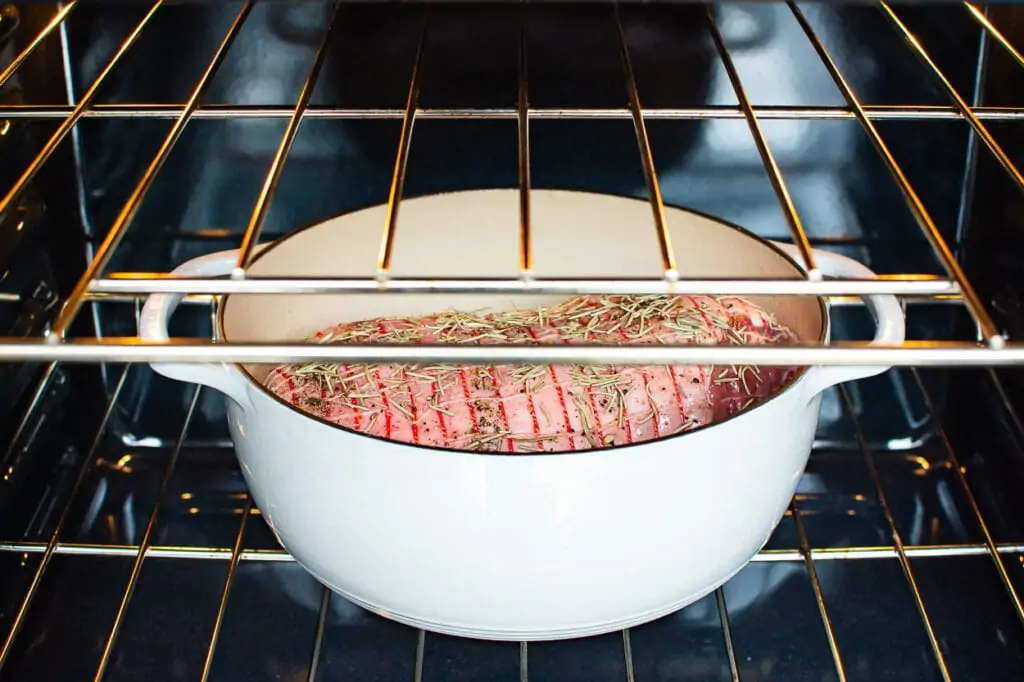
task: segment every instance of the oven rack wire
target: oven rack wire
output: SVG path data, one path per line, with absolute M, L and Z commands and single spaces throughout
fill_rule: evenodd
M 136 545 L 84 543 L 65 540 L 74 503 L 90 471 L 100 466 L 99 451 L 111 428 L 111 417 L 126 396 L 130 376 L 142 370 L 131 363 L 123 364 L 86 456 L 82 457 L 56 520 L 44 541 L 0 542 L 0 554 L 41 556 L 0 646 L 0 671 L 9 660 L 54 556 L 122 557 L 134 561 L 94 674 L 95 681 L 104 679 L 117 646 L 144 562 L 148 559 L 169 559 L 179 561 L 228 562 L 211 636 L 207 640 L 201 679 L 209 678 L 233 585 L 240 563 L 294 563 L 294 559 L 283 549 L 246 549 L 244 541 L 251 518 L 260 514 L 248 492 L 240 495 L 233 509 L 240 519 L 231 545 L 206 547 L 157 545 L 152 540 L 161 512 L 168 513 L 169 486 L 183 451 L 189 448 L 189 430 L 194 422 L 203 387 L 192 387 L 181 427 L 162 468 L 158 488 Z M 947 434 L 925 383 L 917 369 L 909 370 L 934 422 L 941 447 L 967 502 L 967 508 L 980 529 L 983 541 L 952 544 L 913 545 L 906 543 L 896 521 L 877 466 L 886 455 L 870 448 L 846 388 L 838 388 L 844 410 L 851 418 L 856 437 L 857 453 L 870 477 L 871 492 L 880 504 L 890 544 L 841 547 L 814 546 L 804 526 L 803 498 L 798 492 L 785 515 L 792 520 L 799 539 L 796 549 L 763 549 L 752 559 L 753 563 L 791 563 L 805 567 L 830 653 L 836 679 L 845 682 L 849 663 L 843 656 L 818 573 L 828 562 L 897 562 L 928 641 L 935 668 L 942 680 L 953 680 L 947 654 L 917 580 L 914 561 L 955 557 L 989 557 L 1017 620 L 1024 626 L 1024 608 L 1018 588 L 1007 570 L 1024 552 L 1024 542 L 996 542 L 986 517 L 973 493 L 964 468 Z M 714 592 L 720 631 L 729 660 L 729 679 L 740 680 L 739 665 L 730 629 L 729 608 L 723 587 Z M 329 589 L 320 586 L 320 602 L 315 639 L 310 648 L 309 680 L 315 680 L 327 611 L 333 597 Z M 992 382 L 1011 425 L 1024 438 L 1020 417 L 1007 399 L 995 371 L 987 370 L 986 380 Z M 633 682 L 629 629 L 621 632 L 628 682 Z M 520 643 L 520 680 L 528 680 L 529 646 Z M 415 659 L 422 662 L 425 631 L 418 631 Z M 414 680 L 422 680 L 422 671 L 417 668 Z
M 864 106 L 798 5 L 787 1 L 787 6 L 848 106 L 844 107 L 753 107 L 710 7 L 705 22 L 739 106 L 652 110 L 642 106 L 618 9 L 614 8 L 628 107 L 624 109 L 534 109 L 529 106 L 529 67 L 524 30 L 520 31 L 518 102 L 514 109 L 420 109 L 420 65 L 429 28 L 429 11 L 423 22 L 404 109 L 348 109 L 309 105 L 336 24 L 344 18 L 343 3 L 337 2 L 294 107 L 202 106 L 203 95 L 254 6 L 244 3 L 186 102 L 173 105 L 136 104 L 94 105 L 93 100 L 107 76 L 122 61 L 164 3 L 157 0 L 134 28 L 74 106 L 0 106 L 0 117 L 61 120 L 56 130 L 0 202 L 0 216 L 8 214 L 23 191 L 82 117 L 165 117 L 175 121 L 44 337 L 0 339 L 0 361 L 129 362 L 276 362 L 331 359 L 344 362 L 617 363 L 975 366 L 1024 363 L 1024 343 L 1009 339 L 992 319 L 921 200 L 874 124 L 876 120 L 952 119 L 966 121 L 974 138 L 992 155 L 1018 189 L 1024 190 L 1024 176 L 990 133 L 987 122 L 1020 120 L 1024 109 L 972 107 L 956 90 L 890 4 L 881 1 L 876 6 L 951 102 L 949 107 Z M 344 293 L 422 292 L 574 294 L 597 293 L 648 294 L 818 295 L 849 303 L 851 297 L 885 293 L 901 296 L 905 301 L 952 303 L 966 310 L 976 325 L 977 341 L 909 341 L 895 347 L 853 342 L 785 347 L 665 346 L 623 349 L 609 346 L 389 346 L 214 342 L 210 339 L 173 338 L 164 343 L 143 343 L 134 337 L 68 338 L 68 331 L 86 303 L 142 298 L 152 293 L 209 294 Z M 634 127 L 663 268 L 662 277 L 643 279 L 538 278 L 533 276 L 530 207 L 530 121 L 546 118 L 629 118 Z M 415 120 L 431 118 L 515 118 L 518 132 L 520 216 L 519 277 L 418 279 L 392 276 L 389 265 L 395 241 L 401 238 L 399 211 Z M 805 277 L 788 280 L 752 278 L 684 279 L 678 273 L 645 121 L 663 119 L 731 118 L 745 120 L 804 263 Z M 303 120 L 314 118 L 397 118 L 402 122 L 380 243 L 376 278 L 265 278 L 246 273 L 287 158 Z M 782 173 L 762 131 L 760 121 L 792 118 L 857 120 L 887 168 L 946 275 L 903 273 L 870 280 L 849 278 L 825 279 L 815 266 L 809 240 Z M 288 122 L 269 167 L 242 238 L 237 266 L 228 278 L 187 277 L 158 272 L 105 272 L 155 179 L 190 120 L 242 117 L 287 118 Z M 80 1 L 66 3 L 0 74 L 2 87 L 39 45 L 64 29 L 64 22 Z M 990 41 L 1024 67 L 1024 59 L 979 7 L 966 1 L 963 6 Z

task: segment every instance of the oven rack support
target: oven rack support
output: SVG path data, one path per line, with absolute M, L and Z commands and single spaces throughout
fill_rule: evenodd
M 102 681 L 114 651 L 142 568 L 147 559 L 228 562 L 211 634 L 206 644 L 202 680 L 209 677 L 234 580 L 241 562 L 291 563 L 295 561 L 284 549 L 256 550 L 244 548 L 245 531 L 253 515 L 259 515 L 248 492 L 237 502 L 238 526 L 231 546 L 160 546 L 149 542 L 166 500 L 168 486 L 187 440 L 203 388 L 194 387 L 178 435 L 161 474 L 159 486 L 138 545 L 90 544 L 63 540 L 73 505 L 90 471 L 99 464 L 98 449 L 108 435 L 110 418 L 124 396 L 124 389 L 136 367 L 126 363 L 121 371 L 93 438 L 89 454 L 82 459 L 51 534 L 45 542 L 0 542 L 0 552 L 43 555 L 0 644 L 0 669 L 6 663 L 30 611 L 40 585 L 55 554 L 106 557 L 130 557 L 134 560 L 94 675 L 95 682 Z M 889 507 L 885 490 L 875 464 L 877 454 L 871 451 L 848 394 L 841 387 L 842 407 L 851 420 L 859 450 L 890 534 L 891 544 L 833 548 L 813 546 L 803 527 L 800 494 L 795 497 L 787 514 L 793 519 L 799 542 L 798 549 L 763 549 L 751 560 L 755 563 L 801 563 L 807 570 L 838 680 L 846 680 L 846 664 L 816 570 L 826 563 L 852 561 L 897 561 L 902 569 L 905 584 L 920 617 L 920 625 L 929 642 L 937 669 L 943 680 L 952 680 L 928 607 L 919 588 L 911 561 L 949 557 L 989 556 L 1018 618 L 1024 623 L 1020 596 L 1008 576 L 1004 561 L 1024 553 L 1024 543 L 994 543 L 984 515 L 974 498 L 957 456 L 944 431 L 941 417 L 935 412 L 928 389 L 914 370 L 915 383 L 934 419 L 948 459 L 968 499 L 970 512 L 984 533 L 984 541 L 950 545 L 905 545 Z M 735 679 L 737 668 L 725 594 L 720 587 L 716 592 L 720 626 Z M 315 673 L 331 592 L 322 588 L 310 669 Z M 1006 412 L 1019 426 L 1020 420 L 1000 389 L 996 375 L 989 373 Z M 521 679 L 528 680 L 529 645 L 520 643 Z M 627 673 L 632 666 L 629 629 L 621 632 Z M 416 660 L 422 662 L 425 631 L 418 631 Z
M 182 104 L 139 103 L 96 103 L 81 114 L 81 119 L 176 119 L 184 111 Z M 849 107 L 832 105 L 809 105 L 797 107 L 778 105 L 752 105 L 758 120 L 856 120 L 856 115 Z M 191 118 L 195 120 L 260 119 L 283 119 L 292 117 L 295 108 L 276 105 L 206 104 L 195 109 Z M 929 105 L 883 105 L 863 104 L 864 113 L 870 120 L 964 120 L 963 115 L 953 106 Z M 708 105 L 684 108 L 643 107 L 644 120 L 737 120 L 746 118 L 740 107 L 729 105 Z M 515 120 L 519 118 L 519 109 L 508 107 L 476 108 L 446 108 L 427 107 L 416 109 L 416 120 Z M 403 119 L 405 109 L 342 107 L 312 104 L 303 113 L 303 120 Z M 528 120 L 632 119 L 632 112 L 627 108 L 603 108 L 531 107 L 527 113 Z M 68 105 L 37 104 L 11 104 L 0 107 L 5 119 L 49 120 L 66 118 L 74 108 Z M 1024 120 L 1024 109 L 1014 107 L 972 106 L 973 114 L 981 121 L 1010 122 Z
M 419 107 L 419 68 L 430 23 L 426 12 L 404 110 L 349 110 L 308 106 L 335 23 L 344 20 L 345 9 L 337 2 L 295 106 L 291 108 L 202 107 L 203 93 L 248 16 L 251 1 L 242 7 L 186 103 L 179 105 L 93 105 L 94 95 L 164 4 L 157 0 L 125 39 L 78 103 L 72 107 L 0 107 L 0 117 L 61 118 L 59 127 L 0 202 L 3 215 L 82 116 L 156 116 L 175 119 L 170 131 L 103 239 L 45 338 L 27 339 L 0 338 L 0 361 L 139 362 L 158 360 L 185 362 L 233 361 L 272 362 L 324 359 L 353 362 L 391 361 L 592 363 L 665 362 L 677 363 L 946 365 L 1017 364 L 1024 362 L 1024 344 L 1008 340 L 989 315 L 922 202 L 874 125 L 875 119 L 964 119 L 1011 179 L 1024 189 L 1021 173 L 987 130 L 986 121 L 1020 119 L 1024 109 L 970 107 L 954 89 L 891 6 L 881 1 L 876 6 L 952 101 L 950 107 L 865 107 L 808 20 L 794 2 L 785 3 L 846 102 L 846 107 L 789 108 L 753 107 L 710 10 L 706 24 L 740 106 L 666 110 L 644 110 L 617 7 L 610 8 L 618 25 L 624 84 L 630 105 L 625 109 L 538 110 L 529 108 L 528 56 L 521 41 L 517 106 L 513 109 L 423 111 Z M 696 294 L 702 293 L 843 296 L 888 293 L 905 297 L 954 299 L 973 317 L 979 342 L 906 343 L 897 347 L 877 347 L 862 343 L 805 346 L 792 348 L 670 347 L 630 349 L 629 357 L 616 348 L 581 345 L 571 349 L 447 346 L 432 348 L 347 346 L 313 347 L 296 343 L 239 344 L 180 339 L 146 345 L 133 338 L 67 339 L 67 333 L 86 301 L 102 301 L 105 295 L 141 297 L 156 292 L 192 294 L 373 292 L 381 295 L 400 292 L 438 292 Z M 529 121 L 553 116 L 632 119 L 652 211 L 654 233 L 662 258 L 662 277 L 646 279 L 536 279 L 531 271 L 529 152 Z M 402 229 L 398 219 L 415 120 L 426 117 L 492 117 L 517 119 L 519 135 L 520 277 L 504 279 L 412 279 L 392 276 L 389 257 Z M 391 179 L 386 220 L 382 228 L 376 278 L 261 278 L 248 275 L 246 268 L 295 136 L 306 117 L 400 117 L 402 128 Z M 745 120 L 804 262 L 803 279 L 683 279 L 678 273 L 645 121 L 660 118 L 741 118 Z M 187 124 L 195 118 L 236 116 L 287 116 L 289 121 L 266 175 L 242 239 L 238 267 L 227 279 L 179 277 L 164 273 L 104 273 L 148 191 Z M 759 122 L 774 118 L 835 118 L 856 120 L 883 160 L 946 275 L 938 276 L 907 273 L 872 280 L 840 279 L 825 281 L 814 265 L 807 234 Z M 0 75 L 6 79 L 70 16 L 78 1 L 66 4 Z M 978 7 L 964 2 L 963 11 L 974 18 L 985 38 L 994 41 L 1020 62 L 1020 55 Z

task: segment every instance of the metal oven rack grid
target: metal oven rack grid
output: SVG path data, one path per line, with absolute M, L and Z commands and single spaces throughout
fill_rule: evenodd
M 258 512 L 247 494 L 233 545 L 204 548 L 154 545 L 150 540 L 201 393 L 195 388 L 179 437 L 161 477 L 159 491 L 138 544 L 125 546 L 64 542 L 61 535 L 75 496 L 95 459 L 134 363 L 153 361 L 276 361 L 329 358 L 351 361 L 417 361 L 648 362 L 828 364 L 941 365 L 1004 365 L 1024 363 L 1024 344 L 1008 339 L 994 324 L 934 223 L 873 124 L 878 119 L 963 119 L 1019 188 L 1024 189 L 1024 177 L 988 131 L 986 122 L 1024 120 L 1024 109 L 972 107 L 960 97 L 893 9 L 882 1 L 879 8 L 951 98 L 951 107 L 870 107 L 863 105 L 796 4 L 787 4 L 848 104 L 846 108 L 761 108 L 752 106 L 711 12 L 707 25 L 740 106 L 644 110 L 637 91 L 624 36 L 620 47 L 630 108 L 559 110 L 529 108 L 527 52 L 521 51 L 518 105 L 515 109 L 419 109 L 417 73 L 425 26 L 404 110 L 360 110 L 308 106 L 340 6 L 338 2 L 295 108 L 202 106 L 202 94 L 247 18 L 253 2 L 243 6 L 188 101 L 181 105 L 92 105 L 101 82 L 129 50 L 163 3 L 155 2 L 75 106 L 0 106 L 2 118 L 60 119 L 59 127 L 0 204 L 3 215 L 81 118 L 95 117 L 175 119 L 169 133 L 116 219 L 45 339 L 0 339 L 0 361 L 49 361 L 26 416 L 5 456 L 6 462 L 62 362 L 126 362 L 62 513 L 47 542 L 2 543 L 0 552 L 42 556 L 0 648 L 0 668 L 9 660 L 45 573 L 55 555 L 121 556 L 135 559 L 94 676 L 102 680 L 111 662 L 145 560 L 159 558 L 225 561 L 228 567 L 202 669 L 202 680 L 210 675 L 236 572 L 242 562 L 288 563 L 294 560 L 282 549 L 244 549 L 247 522 Z M 853 296 L 882 293 L 965 306 L 977 326 L 979 342 L 912 343 L 884 349 L 856 343 L 791 349 L 667 348 L 626 358 L 613 349 L 552 350 L 505 348 L 389 348 L 213 343 L 192 340 L 168 345 L 137 343 L 134 339 L 68 340 L 63 337 L 86 302 L 135 301 L 156 292 L 188 294 L 201 303 L 225 293 L 452 291 L 564 293 L 705 293 L 822 295 L 843 303 Z M 657 280 L 542 280 L 531 277 L 529 125 L 534 119 L 588 117 L 632 119 L 635 129 L 665 274 Z M 398 214 L 414 121 L 427 118 L 500 118 L 517 120 L 519 139 L 521 277 L 509 280 L 408 280 L 389 276 L 390 253 L 401 233 Z M 733 118 L 746 121 L 803 258 L 808 276 L 802 280 L 683 280 L 677 273 L 645 122 L 655 119 Z M 399 118 L 402 122 L 376 279 L 269 279 L 250 276 L 245 272 L 285 161 L 302 121 L 314 118 Z M 765 119 L 856 119 L 885 162 L 947 275 L 902 274 L 871 280 L 824 281 L 814 263 L 806 233 L 759 123 Z M 188 122 L 201 118 L 287 118 L 288 122 L 245 231 L 236 270 L 228 280 L 178 277 L 160 273 L 104 273 L 156 176 Z M 941 678 L 953 680 L 939 633 L 918 584 L 913 560 L 941 556 L 989 556 L 1016 618 L 1024 623 L 1024 604 L 1007 568 L 1009 557 L 1024 553 L 1024 544 L 995 541 L 951 442 L 940 427 L 941 442 L 984 541 L 951 545 L 912 545 L 905 542 L 893 514 L 872 453 L 844 388 L 841 400 L 854 425 L 859 450 L 891 534 L 891 546 L 815 548 L 805 529 L 799 495 L 788 512 L 800 539 L 797 549 L 763 549 L 754 563 L 797 562 L 806 568 L 837 679 L 846 680 L 849 662 L 844 659 L 818 574 L 831 561 L 897 559 Z M 80 0 L 71 0 L 0 75 L 2 86 L 41 42 L 56 34 Z M 731 679 L 739 681 L 742 664 L 736 653 L 724 590 L 714 594 Z M 332 594 L 322 589 L 307 678 L 315 680 Z M 1024 68 L 1024 59 L 977 6 L 963 5 L 992 41 Z M 620 634 L 626 680 L 634 680 L 633 646 L 629 629 Z M 422 680 L 427 634 L 420 630 L 415 640 L 414 679 Z M 530 679 L 530 647 L 519 645 L 519 679 Z M 936 424 L 939 418 L 917 369 L 910 370 Z M 1018 432 L 1022 423 L 1003 400 Z M 992 372 L 989 379 L 1003 396 L 998 378 Z

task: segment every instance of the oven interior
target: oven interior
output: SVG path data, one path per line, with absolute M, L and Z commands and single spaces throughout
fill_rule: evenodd
M 1018 413 L 1023 387 L 1013 366 L 900 368 L 826 393 L 813 454 L 790 511 L 759 556 L 722 589 L 678 613 L 630 631 L 580 640 L 524 644 L 463 640 L 406 628 L 333 597 L 289 558 L 253 508 L 227 436 L 222 396 L 157 376 L 145 364 L 13 362 L 0 367 L 0 680 L 43 680 L 504 680 L 1018 680 L 1024 663 L 1024 429 Z M 409 151 L 403 196 L 517 185 L 517 105 L 521 46 L 528 54 L 532 186 L 648 196 L 618 49 L 627 43 L 664 201 L 735 222 L 767 238 L 792 241 L 787 222 L 698 3 L 341 4 L 309 105 L 266 214 L 263 241 L 339 214 L 386 201 L 419 41 L 419 112 Z M 336 7 L 323 2 L 181 2 L 162 5 L 113 68 L 76 124 L 0 222 L 0 324 L 6 337 L 40 337 L 54 321 L 241 11 L 248 13 L 193 116 L 148 191 L 106 271 L 167 272 L 190 257 L 238 246 L 275 152 Z M 798 7 L 855 91 L 997 324 L 1012 338 L 1024 327 L 1019 267 L 1024 259 L 1024 204 L 1018 184 L 886 15 L 892 10 L 1012 164 L 1024 161 L 1024 10 L 1013 5 L 816 3 Z M 814 246 L 852 255 L 881 274 L 943 274 L 898 188 L 787 3 L 714 4 L 711 10 Z M 148 13 L 150 3 L 80 3 L 32 52 L 0 89 L 0 186 L 11 188 Z M 955 297 L 906 297 L 909 338 L 973 340 L 978 331 Z M 28 3 L 0 6 L 0 65 L 7 67 L 66 6 Z M 93 296 L 71 330 L 72 337 L 135 335 L 140 296 Z M 872 320 L 855 299 L 832 301 L 835 339 L 866 339 Z M 193 296 L 177 311 L 172 334 L 210 336 L 212 297 Z M 975 14 L 997 27 L 1004 45 Z

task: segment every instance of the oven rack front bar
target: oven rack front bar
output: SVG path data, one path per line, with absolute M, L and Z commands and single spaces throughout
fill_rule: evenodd
M 96 103 L 80 113 L 79 118 L 125 120 L 148 119 L 168 120 L 179 118 L 185 110 L 183 104 L 139 103 Z M 814 121 L 857 120 L 857 113 L 849 107 L 832 105 L 752 105 L 752 110 L 759 120 L 809 120 Z M 965 120 L 964 116 L 956 107 L 936 105 L 879 105 L 863 104 L 863 110 L 867 118 L 873 121 Z M 195 120 L 290 119 L 294 112 L 292 107 L 264 105 L 205 104 L 194 109 L 190 118 Z M 648 120 L 744 120 L 743 109 L 730 105 L 708 105 L 697 107 L 675 108 L 643 107 L 643 117 Z M 342 107 L 310 104 L 302 113 L 302 120 L 324 120 L 403 119 L 405 109 Z M 516 120 L 519 116 L 517 109 L 509 107 L 474 108 L 417 108 L 414 113 L 417 120 Z M 632 112 L 626 108 L 535 107 L 526 112 L 530 120 L 632 119 Z M 63 120 L 74 112 L 75 107 L 68 105 L 11 104 L 0 106 L 0 118 L 15 120 Z M 1024 107 L 979 106 L 971 108 L 975 117 L 981 121 L 1008 122 L 1024 120 Z
M 60 340 L 51 334 L 44 342 L 0 336 L 0 362 L 50 362 L 90 363 L 107 362 L 144 363 L 160 362 L 199 363 L 223 362 L 260 364 L 294 362 L 373 363 L 406 363 L 425 364 L 448 363 L 478 364 L 707 365 L 839 366 L 932 366 L 959 367 L 1024 365 L 1024 342 L 1004 342 L 996 348 L 969 342 L 939 341 L 908 341 L 898 345 L 877 345 L 867 342 L 838 342 L 831 344 L 757 345 L 644 345 L 636 346 L 581 344 L 564 345 L 542 344 L 532 346 L 503 344 L 483 345 L 427 344 L 349 344 L 216 342 L 202 339 L 171 338 L 168 342 L 142 342 L 136 337 Z
M 857 546 L 853 547 L 830 547 L 810 548 L 811 558 L 816 561 L 858 561 L 899 558 L 899 551 L 893 546 Z M 152 544 L 146 546 L 144 553 L 146 558 L 225 561 L 231 558 L 231 548 Z M 111 557 L 135 557 L 142 547 L 138 544 L 116 545 L 76 542 L 59 542 L 54 546 L 53 554 L 64 555 Z M 904 545 L 903 550 L 908 558 L 938 558 L 988 555 L 991 551 L 985 543 L 974 543 L 939 545 Z M 239 561 L 274 563 L 295 563 L 295 558 L 283 549 L 243 549 L 239 554 Z M 776 563 L 805 561 L 803 553 L 796 549 L 762 549 L 750 560 L 754 563 Z M 23 542 L 0 542 L 0 552 L 19 554 L 41 554 L 47 551 L 48 543 L 40 541 Z M 1009 556 L 1024 554 L 1024 543 L 1001 542 L 994 545 L 998 554 Z M 259 515 L 259 510 L 255 508 L 249 513 Z M 792 516 L 792 511 L 788 510 L 785 516 Z
M 903 296 L 961 295 L 959 285 L 954 281 L 926 274 L 904 274 L 880 277 L 876 279 L 841 278 L 829 280 L 766 278 L 714 278 L 666 280 L 662 278 L 629 279 L 537 278 L 389 278 L 265 277 L 248 275 L 243 279 L 207 278 L 158 273 L 122 273 L 92 280 L 88 289 L 89 293 L 110 294 L 291 294 L 398 293 L 415 294 L 436 293 L 463 294 L 610 295 L 771 295 L 858 296 L 887 294 Z
M 940 305 L 962 306 L 962 298 L 957 294 L 938 294 L 916 295 L 905 294 L 901 296 L 903 303 L 909 307 Z M 125 293 L 91 293 L 86 294 L 86 301 L 99 304 L 130 303 L 140 306 L 150 293 L 131 294 Z M 862 307 L 866 304 L 863 299 L 857 296 L 831 295 L 823 298 L 831 308 L 841 307 Z M 182 294 L 181 305 L 194 306 L 210 306 L 217 300 L 217 296 L 202 294 Z M 0 302 L 9 302 L 14 303 L 22 300 L 22 295 L 15 293 L 8 294 L 0 293 Z
M 923 234 L 946 273 L 944 277 L 907 274 L 876 280 L 824 280 L 813 259 L 809 240 L 782 173 L 760 127 L 760 109 L 752 105 L 709 5 L 705 24 L 740 106 L 713 110 L 727 118 L 743 116 L 785 216 L 806 273 L 802 280 L 684 280 L 678 272 L 646 125 L 650 113 L 642 106 L 617 5 L 611 8 L 619 32 L 618 46 L 629 107 L 624 110 L 593 110 L 633 121 L 664 273 L 660 280 L 608 281 L 534 280 L 532 269 L 529 122 L 542 113 L 530 108 L 525 23 L 520 27 L 518 103 L 514 110 L 497 110 L 502 117 L 514 113 L 518 124 L 520 217 L 520 278 L 508 280 L 406 280 L 394 278 L 390 266 L 395 240 L 401 237 L 399 214 L 414 124 L 419 115 L 420 69 L 429 28 L 429 7 L 425 12 L 409 83 L 376 266 L 377 277 L 363 280 L 261 280 L 248 276 L 248 266 L 261 235 L 265 216 L 302 121 L 311 116 L 310 101 L 335 28 L 344 18 L 343 4 L 337 1 L 254 205 L 230 280 L 184 279 L 157 273 L 112 273 L 102 276 L 154 181 L 189 122 L 200 112 L 203 95 L 253 8 L 252 0 L 243 4 L 186 103 L 160 115 L 174 117 L 174 123 L 54 321 L 48 337 L 30 340 L 0 339 L 0 360 L 58 360 L 81 362 L 124 359 L 133 362 L 165 358 L 182 361 L 264 361 L 305 358 L 378 360 L 387 357 L 541 362 L 556 361 L 560 353 L 590 362 L 623 362 L 624 351 L 583 346 L 567 350 L 537 348 L 386 348 L 348 347 L 345 351 L 274 344 L 194 343 L 175 338 L 168 344 L 146 346 L 134 338 L 66 341 L 67 332 L 85 303 L 96 294 L 207 293 L 249 292 L 456 291 L 542 291 L 568 293 L 614 289 L 616 285 L 644 293 L 762 293 L 820 295 L 859 295 L 884 292 L 917 296 L 957 296 L 977 326 L 982 346 L 969 343 L 907 344 L 893 349 L 854 344 L 789 348 L 632 348 L 628 356 L 679 362 L 773 362 L 783 364 L 1015 364 L 1024 360 L 1024 348 L 1009 342 L 993 322 L 930 215 L 874 125 L 874 120 L 801 10 L 792 2 L 785 3 L 848 105 L 827 114 L 856 119 L 892 175 Z M 10 190 L 0 200 L 0 217 L 10 210 L 21 193 L 82 117 L 101 110 L 129 115 L 137 105 L 100 109 L 92 104 L 104 80 L 131 49 L 164 2 L 157 0 L 132 30 Z M 991 135 L 984 122 L 1013 112 L 991 110 L 982 118 L 955 90 L 896 13 L 884 0 L 876 6 L 949 98 L 952 108 L 916 108 L 933 116 L 962 118 L 1018 187 L 1024 190 L 1024 177 Z M 1 86 L 36 47 L 56 30 L 66 30 L 64 21 L 79 2 L 71 0 L 0 75 Z M 983 39 L 999 45 L 1017 59 L 1020 54 L 976 6 L 964 2 L 964 10 L 977 22 Z M 895 107 L 874 113 L 904 117 L 910 109 Z M 702 116 L 713 109 L 705 108 L 688 112 Z M 797 109 L 782 110 L 783 115 L 801 115 Z
M 87 454 L 81 460 L 54 527 L 45 542 L 0 543 L 0 552 L 42 554 L 0 647 L 0 669 L 5 664 L 21 632 L 54 554 L 134 557 L 134 564 L 109 631 L 94 678 L 101 681 L 113 656 L 145 559 L 159 557 L 172 560 L 217 560 L 229 562 L 214 625 L 206 650 L 203 679 L 209 674 L 237 569 L 240 561 L 289 562 L 294 560 L 284 550 L 254 551 L 243 547 L 249 518 L 259 514 L 249 493 L 241 494 L 238 503 L 239 526 L 231 547 L 165 547 L 152 544 L 153 535 L 203 389 L 195 386 L 179 433 L 166 464 L 144 530 L 136 546 L 78 544 L 63 541 L 73 505 L 89 472 L 100 463 L 99 450 L 133 368 L 127 364 L 121 371 Z M 868 448 L 864 433 L 846 388 L 839 387 L 842 405 L 855 430 L 858 453 L 863 460 L 890 533 L 892 546 L 863 546 L 839 548 L 813 547 L 803 525 L 800 495 L 793 500 L 787 513 L 793 520 L 799 540 L 798 550 L 763 550 L 754 557 L 755 562 L 802 562 L 806 567 L 838 679 L 846 679 L 847 662 L 843 657 L 815 565 L 831 561 L 898 561 L 941 676 L 946 681 L 953 679 L 910 559 L 988 555 L 1017 618 L 1024 622 L 1022 600 L 1008 573 L 1005 562 L 1024 551 L 1021 544 L 996 543 L 958 457 L 943 428 L 941 418 L 918 371 L 912 370 L 916 385 L 937 428 L 938 437 L 961 489 L 985 542 L 935 546 L 912 546 L 904 544 L 875 463 L 877 455 Z M 724 591 L 720 587 L 716 592 L 723 635 L 728 652 L 734 652 Z M 315 658 L 323 632 L 323 618 L 332 593 L 322 587 L 321 615 L 313 649 Z M 1014 424 L 1021 422 L 1001 390 L 998 377 L 989 373 Z M 528 656 L 528 645 L 522 643 L 523 679 L 528 679 L 525 662 Z M 622 633 L 627 662 L 629 658 L 629 629 Z M 425 632 L 420 631 L 418 640 L 421 648 Z

